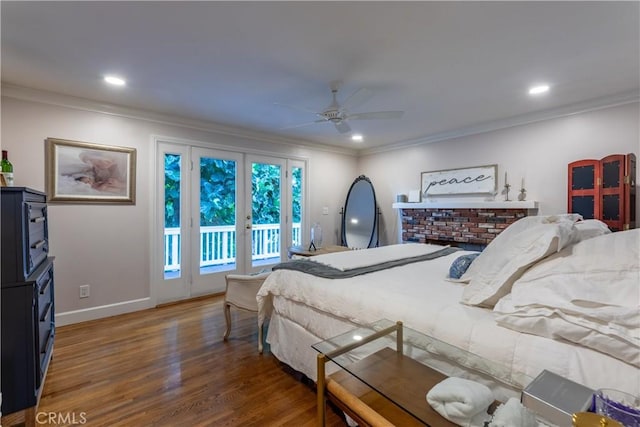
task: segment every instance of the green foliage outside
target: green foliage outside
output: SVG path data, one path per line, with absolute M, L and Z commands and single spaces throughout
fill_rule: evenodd
M 236 165 L 235 161 L 206 158 L 201 158 L 200 171 L 200 226 L 222 226 L 235 224 L 235 208 L 236 204 L 235 195 L 235 185 Z
M 200 226 L 219 226 L 235 224 L 235 184 L 236 162 L 209 158 L 202 158 L 200 168 L 201 179 Z M 280 220 L 280 166 L 255 163 L 252 166 L 252 212 L 254 224 L 278 224 Z M 180 227 L 180 155 L 166 154 L 165 159 L 165 227 Z M 302 173 L 302 168 L 294 168 L 292 172 L 293 184 L 293 222 L 300 222 L 301 215 Z
M 180 226 L 180 155 L 165 154 L 165 228 L 172 228 Z
M 296 167 L 292 169 L 292 223 L 301 223 L 302 207 L 302 168 Z
M 280 224 L 280 167 L 275 165 L 252 163 L 252 215 L 254 224 Z

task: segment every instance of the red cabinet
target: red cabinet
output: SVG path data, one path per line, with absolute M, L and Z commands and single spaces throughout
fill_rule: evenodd
M 568 213 L 580 213 L 585 219 L 598 219 L 606 223 L 613 231 L 617 231 L 635 228 L 636 206 L 636 156 L 632 154 L 622 155 L 618 154 L 608 156 L 600 160 L 587 159 L 573 162 L 568 165 Z

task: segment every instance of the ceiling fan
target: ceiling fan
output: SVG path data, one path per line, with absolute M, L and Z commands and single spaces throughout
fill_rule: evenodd
M 320 112 L 315 111 L 305 108 L 295 107 L 282 104 L 278 104 L 315 114 L 319 118 L 314 121 L 286 127 L 281 129 L 291 129 L 321 123 L 332 123 L 339 132 L 344 134 L 350 132 L 351 128 L 347 122 L 351 120 L 397 119 L 402 117 L 404 111 L 385 111 L 354 113 L 350 113 L 350 111 L 366 102 L 374 94 L 371 90 L 364 88 L 359 89 L 353 93 L 341 104 L 337 101 L 337 96 L 339 85 L 338 81 L 331 84 L 332 101 L 330 105 Z

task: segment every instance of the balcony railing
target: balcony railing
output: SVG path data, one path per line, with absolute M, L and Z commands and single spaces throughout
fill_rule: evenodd
M 200 230 L 200 267 L 218 266 L 233 263 L 236 259 L 236 237 L 235 226 L 202 226 Z M 252 260 L 262 260 L 280 257 L 280 224 L 261 224 L 252 226 Z M 164 228 L 164 272 L 179 270 L 181 257 L 180 250 L 180 228 Z M 294 223 L 292 228 L 293 234 L 293 245 L 301 245 L 301 223 Z

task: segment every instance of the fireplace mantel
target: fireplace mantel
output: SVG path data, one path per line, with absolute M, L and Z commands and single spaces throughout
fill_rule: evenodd
M 421 202 L 417 203 L 401 202 L 393 203 L 392 207 L 398 209 L 502 209 L 538 209 L 538 201 L 439 201 L 435 202 Z

